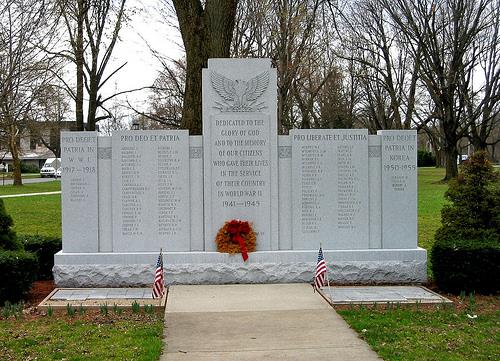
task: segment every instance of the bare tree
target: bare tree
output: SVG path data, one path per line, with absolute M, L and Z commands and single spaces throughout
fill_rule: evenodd
M 160 124 L 166 128 L 173 129 L 181 127 L 183 103 L 186 75 L 186 64 L 184 59 L 168 61 L 168 60 L 157 55 L 157 59 L 162 63 L 162 69 L 159 73 L 152 87 L 148 101 L 149 107 L 149 111 L 140 111 L 130 105 L 129 106 L 138 114 Z
M 47 47 L 51 40 L 52 31 L 50 17 L 51 12 L 46 1 L 26 0 L 10 0 L 0 5 L 0 136 L 6 139 L 13 159 L 14 185 L 22 185 L 19 150 L 17 141 L 20 134 L 27 129 L 28 125 L 36 115 L 36 100 L 51 78 L 51 69 L 55 64 L 54 59 L 48 57 L 42 48 Z
M 464 92 L 460 88 L 460 82 L 469 75 L 477 64 L 477 54 L 474 50 L 474 44 L 491 20 L 491 12 L 488 7 L 489 0 L 444 0 L 434 1 L 382 0 L 393 21 L 398 27 L 401 34 L 405 36 L 412 51 L 414 59 L 418 56 L 420 60 L 419 75 L 434 104 L 434 113 L 430 114 L 427 120 L 436 119 L 440 122 L 440 128 L 442 132 L 442 146 L 445 157 L 446 169 L 445 179 L 450 179 L 457 175 L 457 143 L 467 132 L 470 122 L 465 119 L 465 99 L 459 94 Z
M 418 44 L 413 57 L 406 38 L 399 36 L 400 32 L 397 26 L 390 22 L 390 16 L 381 0 L 363 0 L 358 2 L 351 2 L 346 6 L 339 10 L 340 19 L 338 23 L 339 35 L 341 41 L 336 52 L 338 56 L 346 61 L 355 61 L 358 65 L 358 76 L 363 86 L 363 101 L 366 126 L 372 131 L 380 129 L 410 129 L 415 108 L 419 63 L 419 51 Z
M 83 106 L 85 93 L 88 97 L 88 110 L 86 120 L 86 130 L 94 130 L 97 122 L 112 117 L 112 113 L 106 108 L 105 103 L 121 93 L 116 93 L 107 97 L 103 97 L 102 88 L 116 73 L 126 65 L 126 62 L 109 72 L 108 65 L 116 43 L 119 39 L 119 33 L 125 18 L 125 8 L 126 0 L 58 0 L 59 5 L 68 38 L 69 45 L 68 50 L 64 50 L 59 54 L 75 64 L 76 89 L 66 81 L 66 89 L 75 102 L 75 111 L 78 130 L 84 130 L 84 113 Z
M 475 150 L 486 150 L 488 145 L 494 145 L 500 141 L 500 139 L 489 139 L 493 131 L 500 126 L 500 16 L 500 1 L 496 0 L 490 2 L 488 10 L 492 16 L 491 21 L 483 33 L 475 43 L 480 71 L 480 77 L 482 74 L 482 80 L 481 85 L 478 89 L 474 89 L 474 75 L 477 69 L 473 69 L 472 73 L 462 75 L 461 87 L 465 101 L 467 111 L 466 113 L 470 122 L 470 131 L 468 135 L 469 139 Z
M 30 136 L 41 142 L 46 147 L 53 152 L 55 157 L 60 157 L 61 152 L 60 141 L 60 132 L 68 128 L 67 117 L 70 111 L 70 105 L 65 91 L 57 84 L 48 83 L 40 91 L 35 101 L 37 111 L 33 115 L 34 117 L 29 125 Z

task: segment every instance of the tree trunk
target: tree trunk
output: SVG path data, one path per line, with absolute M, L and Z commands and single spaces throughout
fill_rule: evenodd
M 11 125 L 9 131 L 9 149 L 11 153 L 12 157 L 13 165 L 13 184 L 16 186 L 22 186 L 22 180 L 20 162 L 19 154 L 16 140 L 17 136 L 17 130 L 15 125 Z
M 78 0 L 77 27 L 76 41 L 74 52 L 75 50 L 76 70 L 76 96 L 75 103 L 76 125 L 76 131 L 84 131 L 83 101 L 84 93 L 84 55 L 83 38 L 84 16 L 84 4 L 85 0 Z
M 447 181 L 451 179 L 456 177 L 458 174 L 458 170 L 457 161 L 458 153 L 456 149 L 456 147 L 451 147 L 447 149 L 445 149 L 445 153 L 446 171 L 445 177 L 443 180 Z
M 191 135 L 197 135 L 202 134 L 202 69 L 207 66 L 208 58 L 228 57 L 232 38 L 237 6 L 237 0 L 207 0 L 204 10 L 200 0 L 173 0 L 186 52 L 186 85 L 183 106 L 181 128 L 188 129 Z

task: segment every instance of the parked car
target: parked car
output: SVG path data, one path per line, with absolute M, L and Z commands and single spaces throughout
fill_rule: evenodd
M 56 178 L 60 178 L 62 173 L 62 169 L 61 167 L 57 169 L 56 172 Z
M 61 158 L 48 158 L 45 162 L 40 171 L 40 175 L 42 178 L 45 177 L 56 177 L 56 173 L 57 171 L 61 166 Z

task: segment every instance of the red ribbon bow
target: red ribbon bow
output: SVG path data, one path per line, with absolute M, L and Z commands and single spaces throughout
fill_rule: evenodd
M 243 259 L 245 262 L 248 258 L 248 254 L 244 238 L 241 236 L 244 234 L 248 234 L 250 230 L 250 226 L 249 226 L 248 222 L 237 220 L 231 220 L 228 225 L 228 231 L 232 240 L 235 244 L 235 240 L 239 244 Z

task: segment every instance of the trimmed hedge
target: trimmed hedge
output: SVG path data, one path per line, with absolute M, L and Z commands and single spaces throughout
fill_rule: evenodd
M 23 162 L 20 163 L 21 173 L 38 173 L 40 172 L 40 168 L 37 166 L 33 164 L 30 164 Z
M 436 166 L 436 159 L 434 155 L 430 152 L 423 150 L 419 150 L 417 153 L 417 166 L 420 167 L 427 167 Z
M 38 263 L 37 258 L 33 253 L 22 251 L 0 251 L 0 305 L 4 304 L 4 301 L 17 302 L 23 298 L 30 289 L 32 284 L 36 277 L 38 269 Z
M 23 235 L 18 237 L 22 243 L 26 251 L 35 253 L 38 259 L 39 266 L 39 270 L 37 279 L 53 279 L 52 269 L 54 265 L 54 254 L 58 252 L 62 249 L 62 243 L 61 238 L 38 235 Z
M 500 282 L 498 277 L 500 274 L 500 244 L 496 239 L 488 240 L 478 240 L 456 241 L 446 239 L 442 239 L 435 242 L 431 252 L 431 261 L 434 277 L 437 284 L 441 290 L 453 293 L 467 292 L 475 292 L 485 294 L 493 294 L 499 291 Z

